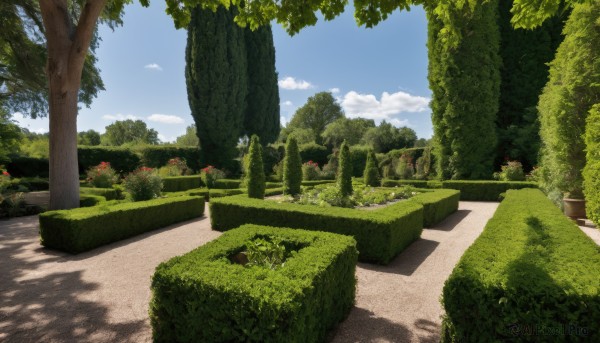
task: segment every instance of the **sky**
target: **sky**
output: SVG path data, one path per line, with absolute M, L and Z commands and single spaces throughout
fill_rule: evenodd
M 276 66 L 279 76 L 281 119 L 284 125 L 311 95 L 323 91 L 332 91 L 348 118 L 360 117 L 373 119 L 378 123 L 385 119 L 397 126 L 408 126 L 414 129 L 419 137 L 432 137 L 429 102 L 431 95 L 427 80 L 427 23 L 423 9 L 417 6 L 409 12 L 397 12 L 374 28 L 357 27 L 353 17 L 353 8 L 349 6 L 344 13 L 332 21 L 327 22 L 320 20 L 315 26 L 306 28 L 294 36 L 289 36 L 279 24 L 272 25 L 276 54 Z M 158 0 L 152 2 L 148 9 L 136 4 L 126 6 L 123 26 L 113 31 L 107 27 L 100 27 L 101 44 L 97 52 L 101 74 L 107 91 L 101 91 L 89 108 L 83 107 L 79 112 L 78 131 L 93 129 L 100 132 L 115 120 L 140 119 L 159 132 L 159 138 L 165 142 L 172 141 L 184 133 L 187 126 L 193 123 L 188 103 L 184 72 L 185 60 L 186 30 L 175 30 L 172 20 L 165 12 L 165 3 Z M 23 126 L 34 132 L 48 132 L 48 120 L 44 118 L 32 120 L 15 113 L 15 119 Z

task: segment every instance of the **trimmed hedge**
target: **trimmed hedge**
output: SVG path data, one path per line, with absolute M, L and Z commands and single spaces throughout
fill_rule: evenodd
M 558 342 L 577 341 L 600 342 L 600 248 L 557 208 L 541 191 L 534 189 L 510 190 L 481 235 L 462 257 L 444 286 L 442 302 L 446 313 L 443 342 L 485 342 L 546 340 L 538 330 L 553 330 L 556 334 L 547 337 L 548 341 Z
M 84 187 L 80 187 L 80 193 L 92 195 L 102 196 L 103 197 L 107 200 L 117 200 L 122 198 L 122 197 L 119 190 L 112 188 L 98 188 Z
M 312 180 L 310 181 L 302 181 L 301 185 L 303 186 L 307 186 L 307 187 L 325 184 L 332 184 L 332 186 L 335 182 L 335 180 Z
M 170 159 L 177 157 L 184 159 L 189 168 L 196 171 L 200 171 L 200 151 L 199 147 L 190 146 L 192 147 L 165 146 L 147 146 L 137 151 L 140 156 L 140 163 L 145 166 L 153 168 L 158 168 L 166 165 Z
M 420 237 L 423 226 L 423 206 L 416 202 L 410 201 L 399 202 L 376 210 L 364 211 L 348 208 L 311 206 L 247 198 L 246 196 L 231 196 L 219 199 L 214 199 L 209 203 L 212 228 L 219 231 L 226 231 L 247 223 L 276 226 L 288 226 L 301 229 L 324 231 L 353 236 L 358 243 L 359 257 L 361 261 L 385 264 L 414 241 Z
M 409 200 L 419 203 L 424 207 L 423 223 L 424 227 L 431 227 L 441 222 L 450 215 L 458 210 L 460 195 L 460 191 L 445 189 L 441 189 L 439 190 L 426 192 L 422 190 L 423 193 L 418 194 Z
M 327 332 L 346 317 L 353 306 L 356 289 L 355 270 L 357 256 L 356 243 L 352 238 L 328 233 L 246 225 L 238 229 L 227 232 L 217 239 L 182 256 L 176 257 L 158 266 L 152 280 L 152 299 L 150 305 L 150 317 L 154 342 L 318 342 L 326 340 Z M 281 237 L 287 248 L 298 252 L 287 259 L 284 266 L 276 270 L 256 266 L 247 268 L 230 260 L 231 256 L 244 250 L 246 241 L 267 237 Z
M 162 191 L 167 192 L 177 192 L 204 187 L 205 186 L 202 180 L 200 175 L 191 175 L 187 176 L 162 177 L 163 187 Z
M 112 168 L 121 174 L 128 173 L 136 169 L 140 166 L 140 158 L 135 152 L 127 148 L 117 147 L 85 146 L 78 146 L 78 156 L 79 170 L 80 174 L 85 174 L 88 169 L 101 163 L 102 162 L 110 162 Z
M 394 187 L 398 186 L 399 187 L 408 185 L 420 188 L 430 188 L 428 184 L 429 181 L 425 180 L 399 180 L 383 179 L 381 182 L 382 187 Z
M 99 195 L 85 194 L 80 194 L 80 207 L 90 207 L 95 206 L 101 203 L 106 201 L 105 197 Z
M 68 210 L 53 211 L 45 212 L 39 216 L 41 243 L 46 247 L 66 251 L 70 253 L 78 253 L 140 234 L 182 221 L 204 215 L 204 199 L 200 197 L 182 196 L 184 197 L 154 199 L 149 201 L 125 203 L 109 206 L 98 206 Z
M 321 167 L 328 162 L 328 157 L 331 152 L 327 147 L 314 143 L 307 143 L 299 146 L 299 151 L 301 158 L 302 163 L 307 163 L 305 162 L 311 161 L 316 162 Z
M 213 188 L 218 189 L 237 189 L 241 188 L 242 180 L 238 179 L 218 179 L 220 180 L 216 180 Z
M 21 156 L 15 156 L 11 155 L 10 157 L 11 161 L 5 167 L 12 177 L 18 177 L 16 178 L 27 177 L 36 177 L 49 178 L 49 160 L 46 158 L 37 158 Z

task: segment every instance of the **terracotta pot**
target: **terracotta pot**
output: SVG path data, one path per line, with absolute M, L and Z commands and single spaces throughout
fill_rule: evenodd
M 565 198 L 563 199 L 564 209 L 564 213 L 569 217 L 575 220 L 579 218 L 586 218 L 586 214 L 585 201 L 584 199 L 579 199 Z

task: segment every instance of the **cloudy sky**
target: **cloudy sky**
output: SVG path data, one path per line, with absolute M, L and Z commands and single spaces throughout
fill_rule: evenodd
M 321 22 L 291 37 L 277 24 L 273 27 L 280 92 L 282 122 L 287 123 L 297 108 L 304 104 L 309 96 L 322 91 L 332 91 L 348 117 L 372 118 L 377 122 L 385 119 L 397 126 L 409 126 L 416 130 L 419 137 L 430 137 L 432 133 L 429 105 L 430 92 L 427 82 L 426 20 L 423 10 L 418 7 L 408 12 L 398 12 L 373 29 L 359 28 L 354 21 L 351 8 L 332 22 Z M 184 56 L 186 40 L 186 30 L 176 30 L 169 16 L 164 13 L 164 2 L 154 1 L 149 9 L 136 4 L 127 7 L 123 26 L 113 31 L 103 26 L 100 31 L 102 41 L 98 50 L 99 65 L 106 88 L 89 108 L 81 108 L 78 121 L 79 131 L 93 129 L 102 132 L 106 126 L 117 120 L 140 119 L 159 132 L 161 141 L 171 141 L 185 132 L 185 127 L 193 123 L 188 104 L 184 73 L 185 63 Z M 16 114 L 15 118 L 24 126 L 35 132 L 48 132 L 48 119 L 31 120 Z

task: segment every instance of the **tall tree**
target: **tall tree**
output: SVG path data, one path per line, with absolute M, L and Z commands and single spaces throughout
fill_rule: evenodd
M 479 2 L 470 6 L 461 3 L 449 2 L 444 4 L 444 20 L 440 22 L 429 8 L 430 30 L 440 30 L 429 34 L 429 47 L 436 56 L 429 61 L 429 77 L 433 92 L 432 105 L 433 112 L 432 117 L 436 139 L 436 152 L 442 177 L 457 179 L 484 179 L 492 176 L 496 144 L 496 132 L 495 121 L 498 109 L 500 79 L 499 72 L 500 63 L 499 52 L 499 32 L 497 24 L 497 0 L 485 2 Z M 454 32 L 452 37 L 447 36 Z
M 94 130 L 90 130 L 86 131 L 80 132 L 78 134 L 78 144 L 81 145 L 96 146 L 101 144 L 101 137 L 100 133 Z
M 147 127 L 146 123 L 140 120 L 125 120 L 123 121 L 117 121 L 106 127 L 106 132 L 101 136 L 101 140 L 104 145 L 115 146 L 120 146 L 128 143 L 145 144 L 159 144 L 158 133 L 156 130 Z
M 272 32 L 270 24 L 253 31 L 247 28 L 245 31 L 245 41 L 247 57 L 248 92 L 247 99 L 247 105 L 244 120 L 245 133 L 249 136 L 256 134 L 260 136 L 263 145 L 275 142 L 279 136 L 280 126 L 280 117 L 278 77 L 275 66 L 275 50 Z
M 192 10 L 191 20 L 188 29 L 188 38 L 186 50 L 186 80 L 189 104 L 197 129 L 197 134 L 202 148 L 201 153 L 203 163 L 224 168 L 233 168 L 233 160 L 237 155 L 236 146 L 243 131 L 243 127 L 247 90 L 247 68 L 244 29 L 233 24 L 236 8 L 229 10 L 221 6 L 215 11 L 198 7 Z
M 523 164 L 526 170 L 530 170 L 533 166 L 537 165 L 537 161 L 540 144 L 538 113 L 536 107 L 541 91 L 548 80 L 548 63 L 553 60 L 555 52 L 562 40 L 563 16 L 556 16 L 546 22 L 541 26 L 533 30 L 515 29 L 510 22 L 512 15 L 510 11 L 513 4 L 513 0 L 499 1 L 499 23 L 501 39 L 500 46 L 500 55 L 502 60 L 500 98 L 497 122 L 498 132 L 498 153 L 496 163 L 496 169 L 505 159 L 518 160 Z
M 338 119 L 345 117 L 341 107 L 330 92 L 320 92 L 308 98 L 306 104 L 299 108 L 295 113 L 287 127 L 289 129 L 301 128 L 312 130 L 315 140 L 318 144 L 322 144 L 322 134 L 325 130 L 326 126 Z
M 585 166 L 586 158 L 584 135 L 587 117 L 593 105 L 600 103 L 600 41 L 600 0 L 589 4 L 581 4 L 575 6 L 564 28 L 564 40 L 557 50 L 555 59 L 550 63 L 550 78 L 540 97 L 538 108 L 540 112 L 542 146 L 541 153 L 542 180 L 541 185 L 553 200 L 558 201 L 562 199 L 564 193 L 568 193 L 571 198 L 582 198 L 582 170 Z
M 327 144 L 338 147 L 345 141 L 351 146 L 359 144 L 368 129 L 376 127 L 373 119 L 353 118 L 353 119 L 342 117 L 327 125 L 322 135 L 325 144 Z
M 186 128 L 186 133 L 183 135 L 176 138 L 176 144 L 180 146 L 193 146 L 198 147 L 199 145 L 199 140 L 197 134 L 196 126 L 197 125 L 193 124 L 187 127 Z
M 363 136 L 363 142 L 371 147 L 376 153 L 386 153 L 394 149 L 409 148 L 413 146 L 417 138 L 417 136 L 414 130 L 407 127 L 396 128 L 391 123 L 387 123 L 384 119 L 377 127 L 368 129 Z

